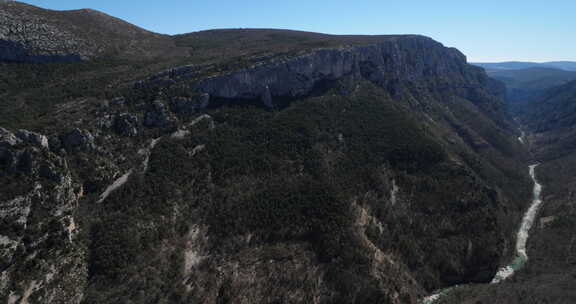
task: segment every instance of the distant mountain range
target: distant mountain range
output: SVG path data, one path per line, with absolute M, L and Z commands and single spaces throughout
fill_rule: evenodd
M 505 83 L 509 89 L 527 88 L 536 89 L 547 89 L 554 86 L 559 86 L 572 80 L 576 79 L 576 71 L 570 71 L 544 67 L 533 67 L 529 68 L 513 70 L 511 69 L 506 70 L 490 69 L 485 69 L 488 75 Z
M 512 62 L 490 63 L 471 63 L 474 65 L 484 68 L 487 73 L 490 77 L 501 81 L 506 85 L 507 89 L 508 100 L 513 104 L 520 102 L 519 107 L 525 101 L 540 97 L 545 91 L 553 87 L 560 86 L 576 79 L 576 62 L 564 61 L 556 61 L 554 62 L 537 63 L 531 62 Z
M 534 62 L 530 62 L 508 61 L 510 62 L 486 63 L 471 63 L 471 64 L 482 67 L 486 69 L 509 70 L 515 70 L 522 69 L 539 67 L 540 68 L 552 68 L 564 70 L 569 71 L 576 71 L 576 62 L 570 61 L 557 61 L 538 63 Z

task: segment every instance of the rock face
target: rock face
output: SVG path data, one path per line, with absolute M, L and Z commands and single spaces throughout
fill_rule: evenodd
M 375 45 L 317 50 L 303 56 L 285 60 L 274 61 L 220 76 L 216 76 L 202 81 L 196 86 L 199 91 L 210 94 L 210 98 L 241 99 L 259 99 L 267 106 L 272 107 L 274 98 L 288 98 L 293 99 L 314 94 L 319 94 L 330 88 L 330 83 L 347 76 L 356 79 L 366 79 L 382 87 L 392 86 L 402 83 L 409 83 L 414 86 L 421 87 L 431 86 L 457 88 L 479 88 L 486 85 L 489 80 L 477 68 L 466 65 L 465 56 L 455 49 L 447 49 L 437 42 L 425 37 L 415 36 L 406 36 L 399 38 L 391 39 Z M 419 56 L 424 50 L 428 56 Z
M 526 123 L 526 128 L 532 132 L 533 152 L 536 158 L 541 161 L 557 159 L 564 156 L 571 154 L 576 146 L 576 134 L 573 127 L 576 123 L 576 106 L 574 102 L 576 98 L 576 80 L 566 84 L 550 89 L 541 97 L 534 100 L 526 105 L 525 109 L 518 111 L 518 116 Z

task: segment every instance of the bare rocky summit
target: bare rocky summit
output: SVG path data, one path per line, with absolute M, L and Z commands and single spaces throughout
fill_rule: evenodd
M 174 49 L 173 43 L 169 36 L 156 34 L 137 27 L 126 22 L 94 10 L 86 9 L 67 11 L 54 11 L 42 9 L 19 2 L 11 1 L 0 3 L 0 61 L 11 61 L 50 62 L 86 60 L 106 56 L 150 58 L 175 54 L 170 51 Z

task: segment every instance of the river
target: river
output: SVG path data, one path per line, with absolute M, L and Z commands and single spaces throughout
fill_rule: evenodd
M 516 244 L 515 248 L 516 252 L 515 257 L 512 262 L 498 271 L 490 284 L 496 284 L 501 282 L 512 276 L 513 274 L 524 266 L 528 260 L 528 256 L 526 252 L 526 245 L 529 235 L 530 230 L 536 218 L 536 216 L 542 204 L 541 194 L 542 186 L 537 180 L 535 170 L 538 165 L 539 164 L 529 165 L 529 173 L 534 185 L 533 188 L 533 195 L 531 205 L 524 215 L 519 229 L 517 233 Z M 453 286 L 445 289 L 440 290 L 429 296 L 422 299 L 421 304 L 432 304 L 444 295 L 457 286 Z

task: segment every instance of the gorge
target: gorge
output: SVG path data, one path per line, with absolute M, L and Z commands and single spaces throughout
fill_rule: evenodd
M 541 198 L 542 185 L 537 182 L 535 170 L 538 165 L 529 165 L 529 173 L 534 183 L 533 192 L 533 199 L 528 209 L 522 218 L 516 237 L 516 250 L 514 259 L 507 265 L 499 269 L 490 283 L 493 284 L 497 284 L 509 278 L 522 268 L 528 261 L 528 256 L 526 252 L 526 246 L 529 236 L 530 231 L 536 219 L 537 214 L 543 202 Z M 424 304 L 430 304 L 434 303 L 444 296 L 448 294 L 456 288 L 462 288 L 462 286 L 457 285 L 437 291 L 431 295 L 423 298 L 421 302 Z
M 512 278 L 519 284 L 533 264 L 539 265 L 540 249 L 533 257 L 528 231 L 536 231 L 535 244 L 549 240 L 533 227 L 540 200 L 536 179 L 543 184 L 544 211 L 568 208 L 553 197 L 570 189 L 551 187 L 557 156 L 571 158 L 570 118 L 558 122 L 558 115 L 538 116 L 537 110 L 518 113 L 505 104 L 506 86 L 488 76 L 483 69 L 469 64 L 462 52 L 420 35 L 342 36 L 284 30 L 256 29 L 211 30 L 171 36 L 153 33 L 94 10 L 50 11 L 17 2 L 0 3 L 0 219 L 0 299 L 12 303 L 415 303 L 435 290 L 455 285 L 470 285 L 465 294 L 459 289 L 439 301 L 462 303 L 480 298 L 489 303 L 508 282 L 487 286 L 517 254 L 532 260 Z M 568 87 L 536 105 L 550 107 L 567 94 Z M 559 139 L 551 145 L 544 132 Z M 567 168 L 560 183 L 570 179 Z

